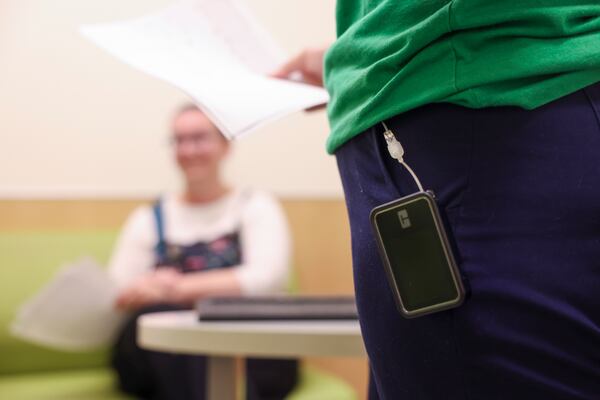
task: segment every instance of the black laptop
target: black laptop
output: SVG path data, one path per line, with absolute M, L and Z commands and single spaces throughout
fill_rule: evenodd
M 205 298 L 196 304 L 200 321 L 241 321 L 264 320 L 357 320 L 357 311 L 354 296 L 296 296 L 282 295 L 280 296 L 252 296 L 218 297 Z

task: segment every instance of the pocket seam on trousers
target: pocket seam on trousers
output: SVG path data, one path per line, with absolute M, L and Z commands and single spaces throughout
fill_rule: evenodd
M 594 113 L 598 127 L 599 131 L 600 129 L 600 111 L 599 106 L 596 105 L 596 101 L 600 102 L 600 99 L 596 99 L 596 96 L 589 91 L 588 88 L 583 88 L 583 91 Z

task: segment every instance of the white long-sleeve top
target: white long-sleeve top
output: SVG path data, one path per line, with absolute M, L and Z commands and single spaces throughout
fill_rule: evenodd
M 285 215 L 280 205 L 272 196 L 260 191 L 235 189 L 231 191 L 225 196 L 213 202 L 199 205 L 185 203 L 179 196 L 174 194 L 163 197 L 162 208 L 165 242 L 186 246 L 201 241 L 209 242 L 225 235 L 236 231 L 240 232 L 242 260 L 241 264 L 234 267 L 244 295 L 263 294 L 281 292 L 285 287 L 288 279 L 291 248 L 289 229 Z M 158 235 L 152 206 L 142 206 L 135 210 L 127 219 L 109 263 L 109 274 L 121 288 L 126 286 L 139 277 L 153 270 L 156 262 L 155 247 L 158 241 Z

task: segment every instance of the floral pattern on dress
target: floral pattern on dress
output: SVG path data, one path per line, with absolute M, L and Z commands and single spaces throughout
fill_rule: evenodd
M 218 238 L 209 242 L 200 241 L 186 246 L 167 243 L 167 260 L 156 267 L 166 266 L 175 267 L 183 273 L 192 272 L 197 272 L 222 268 L 232 267 L 240 264 L 242 260 L 240 238 L 239 232 L 233 232 Z

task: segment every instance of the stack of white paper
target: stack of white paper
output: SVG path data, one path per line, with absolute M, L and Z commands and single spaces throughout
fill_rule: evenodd
M 328 99 L 327 92 L 319 87 L 267 77 L 284 60 L 283 53 L 247 10 L 237 0 L 185 0 L 178 3 L 158 13 L 133 20 L 97 26 L 86 26 L 80 30 L 89 39 L 124 62 L 147 73 L 170 83 L 188 93 L 227 137 L 231 139 L 241 135 L 272 119 L 300 110 L 326 103 Z
M 110 344 L 122 323 L 124 316 L 114 310 L 114 302 L 119 290 L 101 267 L 92 260 L 86 259 L 64 268 L 37 294 L 21 307 L 16 318 L 11 327 L 12 333 L 16 336 L 41 345 L 59 349 L 73 351 L 90 349 Z

